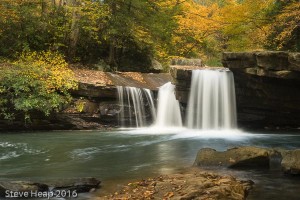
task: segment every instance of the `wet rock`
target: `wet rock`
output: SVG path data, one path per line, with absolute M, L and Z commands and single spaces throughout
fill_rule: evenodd
M 76 193 L 85 193 L 99 188 L 100 186 L 101 181 L 95 178 L 91 178 L 86 178 L 68 179 L 53 181 L 55 182 L 43 183 L 38 183 L 23 181 L 1 181 L 0 184 L 0 197 L 4 197 L 7 195 L 7 191 L 17 192 L 19 197 L 21 194 L 22 196 L 22 192 L 29 192 L 27 193 L 36 192 L 44 192 L 62 190 L 71 192 L 76 190 Z
M 284 172 L 285 173 L 295 175 L 300 175 L 300 149 L 296 149 L 298 150 L 294 150 L 286 151 L 282 152 L 282 156 L 283 158 L 281 164 L 282 168 Z
M 99 104 L 100 116 L 100 120 L 105 123 L 108 124 L 118 124 L 118 115 L 120 111 L 120 104 L 119 106 L 118 102 L 102 102 Z
M 82 193 L 89 192 L 92 190 L 99 188 L 100 186 L 101 181 L 95 178 L 80 178 L 78 179 L 67 179 L 61 180 L 54 182 L 48 183 L 49 187 L 53 188 L 52 190 L 62 190 L 75 191 L 75 189 L 77 193 Z
M 0 197 L 4 197 L 7 195 L 6 192 L 26 192 L 30 193 L 32 191 L 36 191 L 41 192 L 48 191 L 48 186 L 45 184 L 31 182 L 23 181 L 1 181 L 0 184 Z
M 174 65 L 170 67 L 170 73 L 175 80 L 184 80 L 188 82 L 192 81 L 191 80 L 192 72 L 192 70 L 201 69 L 201 68 L 193 66 L 184 66 Z M 189 87 L 190 84 L 186 85 L 182 85 Z M 181 83 L 180 81 L 179 83 Z
M 269 168 L 270 162 L 270 155 L 274 154 L 274 150 L 255 147 L 249 147 L 238 147 L 230 149 L 224 152 L 219 152 L 213 149 L 209 148 L 205 148 L 200 150 L 197 155 L 196 159 L 193 166 L 220 166 L 234 168 Z

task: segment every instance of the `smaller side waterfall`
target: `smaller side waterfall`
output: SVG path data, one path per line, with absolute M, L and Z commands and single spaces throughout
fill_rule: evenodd
M 181 127 L 182 125 L 182 120 L 179 103 L 175 96 L 175 86 L 170 83 L 172 82 L 168 82 L 159 88 L 158 97 L 157 115 L 156 120 L 154 126 L 161 127 L 172 127 L 177 126 Z
M 152 120 L 156 119 L 155 118 L 155 109 L 152 92 L 148 89 L 132 87 L 129 87 L 117 86 L 118 98 L 121 109 L 120 108 L 119 119 L 119 124 L 123 127 L 142 127 L 147 125 L 147 116 L 151 116 Z
M 231 71 L 224 69 L 226 70 L 194 70 L 192 73 L 192 78 L 190 94 L 188 103 L 187 118 L 187 124 L 188 128 L 205 129 L 232 129 L 237 127 L 236 122 L 236 104 L 235 95 L 234 80 L 233 75 Z

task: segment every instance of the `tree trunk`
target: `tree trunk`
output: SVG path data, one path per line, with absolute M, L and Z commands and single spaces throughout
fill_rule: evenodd
M 47 12 L 47 2 L 46 4 L 45 0 L 41 0 L 41 13 L 43 17 Z
M 78 20 L 80 19 L 80 15 L 79 14 L 77 11 L 78 4 L 79 2 L 75 0 L 72 3 L 73 10 L 72 13 L 72 20 L 71 27 L 70 40 L 68 52 L 68 55 L 69 59 L 74 59 L 76 54 L 77 43 L 79 38 L 79 31 Z
M 111 67 L 115 69 L 113 70 L 117 70 L 116 55 L 116 40 L 114 35 L 111 35 L 109 47 L 109 57 L 108 62 L 110 66 Z M 112 17 L 114 17 L 115 16 L 117 7 L 116 6 L 116 2 L 113 0 L 110 5 Z

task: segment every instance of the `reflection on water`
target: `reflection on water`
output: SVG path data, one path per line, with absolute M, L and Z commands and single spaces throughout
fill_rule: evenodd
M 163 173 L 171 173 L 186 167 L 191 166 L 198 151 L 201 148 L 209 147 L 221 151 L 234 146 L 249 145 L 265 147 L 281 147 L 289 149 L 300 148 L 300 135 L 292 134 L 262 134 L 244 133 L 240 131 L 195 131 L 184 129 L 170 129 L 162 130 L 152 128 L 148 129 L 138 129 L 132 130 L 126 129 L 119 131 L 112 132 L 82 131 L 53 132 L 14 134 L 0 134 L 0 179 L 5 180 L 36 180 L 43 181 L 49 179 L 81 177 L 95 177 L 105 181 L 117 180 L 121 182 L 125 180 L 138 178 L 139 179 L 157 175 Z M 256 182 L 256 186 L 249 198 L 252 199 L 273 199 L 274 195 L 277 199 L 281 196 L 286 198 L 287 194 L 292 200 L 300 186 L 299 179 L 293 179 L 287 178 L 278 173 L 268 172 L 239 172 L 238 176 L 252 179 Z M 288 192 L 282 192 L 283 189 Z

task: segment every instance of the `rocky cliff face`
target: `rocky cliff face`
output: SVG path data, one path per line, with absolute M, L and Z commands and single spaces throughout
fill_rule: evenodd
M 300 53 L 276 52 L 248 52 L 236 53 L 231 52 L 227 53 L 223 53 L 222 62 L 224 67 L 228 68 L 234 73 L 236 92 L 237 103 L 238 121 L 240 127 L 247 128 L 296 128 L 300 127 L 300 108 L 299 104 L 300 100 Z
M 300 128 L 300 53 L 276 52 L 271 52 L 265 51 L 263 52 L 249 52 L 235 53 L 233 52 L 223 53 L 222 62 L 225 67 L 230 69 L 234 74 L 236 94 L 238 126 L 241 128 L 252 129 L 259 129 L 268 128 L 272 129 L 281 128 Z M 192 70 L 197 69 L 204 69 L 208 67 L 199 64 L 194 64 L 187 60 L 187 63 L 183 62 L 173 62 L 170 71 L 173 78 L 173 82 L 176 86 L 176 96 L 183 106 L 183 110 L 187 103 L 190 89 L 191 78 Z

